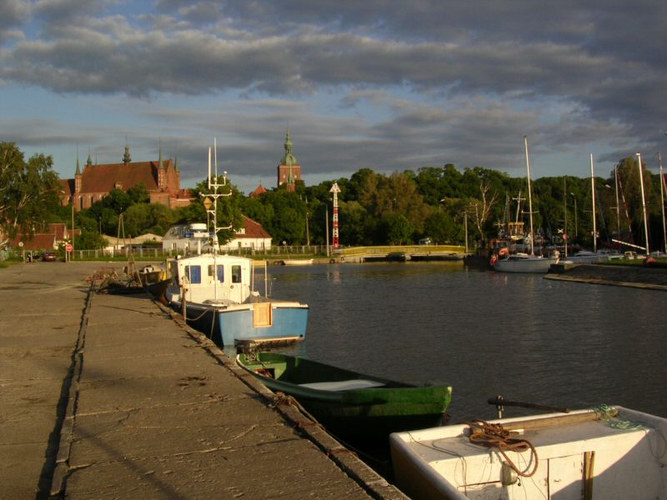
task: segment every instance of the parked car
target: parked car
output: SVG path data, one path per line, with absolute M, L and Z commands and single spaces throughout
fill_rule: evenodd
M 46 251 L 42 256 L 42 260 L 45 261 L 56 261 L 57 259 L 57 253 L 53 251 Z

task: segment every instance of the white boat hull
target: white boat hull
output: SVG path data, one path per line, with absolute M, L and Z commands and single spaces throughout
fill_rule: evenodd
M 558 263 L 558 259 L 554 257 L 522 256 L 512 255 L 508 257 L 500 259 L 495 263 L 494 268 L 496 271 L 510 273 L 547 273 L 552 265 Z
M 510 467 L 507 458 L 496 449 L 471 443 L 467 434 L 469 425 L 456 425 L 392 434 L 390 438 L 392 460 L 396 484 L 413 499 L 430 498 L 470 499 L 581 498 L 604 499 L 638 498 L 667 499 L 667 419 L 616 406 L 619 413 L 616 418 L 593 420 L 594 409 L 567 413 L 568 423 L 560 422 L 564 414 L 553 414 L 492 421 L 507 426 L 516 424 L 520 438 L 528 440 L 535 447 L 537 458 L 536 472 L 531 477 L 518 477 Z M 507 456 L 522 472 L 533 467 L 535 460 L 529 451 L 520 452 L 506 451 Z

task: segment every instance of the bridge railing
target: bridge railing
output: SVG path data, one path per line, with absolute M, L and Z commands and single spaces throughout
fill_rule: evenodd
M 465 254 L 465 247 L 460 245 L 390 245 L 388 246 L 371 246 L 349 247 L 341 248 L 335 252 L 338 255 L 350 257 L 368 255 L 386 255 L 392 253 L 421 254 L 430 253 L 446 254 L 448 253 Z

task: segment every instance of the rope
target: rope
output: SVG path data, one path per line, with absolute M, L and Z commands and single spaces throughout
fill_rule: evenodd
M 608 423 L 613 428 L 621 430 L 635 430 L 646 429 L 647 427 L 641 424 L 627 420 L 622 420 L 617 418 L 618 410 L 611 406 L 605 404 L 601 404 L 592 409 L 600 415 L 600 419 Z
M 490 448 L 495 448 L 500 452 L 510 466 L 519 476 L 526 477 L 531 477 L 537 471 L 538 463 L 538 458 L 536 450 L 532 443 L 525 439 L 517 438 L 511 436 L 516 434 L 504 429 L 501 424 L 491 424 L 482 420 L 475 420 L 468 424 L 470 428 L 470 434 L 469 439 L 471 443 L 476 444 Z M 521 471 L 508 456 L 505 452 L 510 451 L 521 453 L 530 449 L 531 454 L 532 470 L 527 470 Z

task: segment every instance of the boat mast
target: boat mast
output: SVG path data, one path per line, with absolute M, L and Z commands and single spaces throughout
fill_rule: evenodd
M 659 163 L 659 170 L 661 193 L 662 220 L 663 232 L 663 251 L 667 253 L 667 233 L 665 215 L 665 187 L 666 183 L 663 168 L 662 161 L 660 152 L 658 153 Z
M 526 160 L 527 178 L 528 197 L 529 205 L 529 211 L 530 231 L 531 241 L 530 246 L 531 250 L 530 255 L 534 255 L 534 233 L 533 222 L 532 199 L 532 193 L 530 172 L 530 168 L 528 146 L 527 138 L 528 137 L 524 136 L 525 156 Z
M 596 217 L 595 181 L 594 172 L 594 164 L 593 155 L 594 154 L 590 153 L 590 159 L 591 181 L 592 203 L 592 211 L 593 233 L 593 251 L 597 253 L 597 240 Z
M 208 194 L 200 193 L 201 196 L 204 196 L 204 204 L 207 214 L 211 215 L 213 220 L 213 267 L 214 299 L 217 299 L 217 262 L 216 258 L 219 249 L 218 232 L 224 229 L 231 229 L 231 225 L 224 227 L 217 227 L 217 199 L 222 196 L 225 197 L 231 196 L 232 192 L 231 189 L 225 193 L 219 193 L 218 189 L 226 186 L 226 178 L 227 172 L 225 171 L 223 175 L 222 183 L 219 182 L 217 166 L 217 142 L 214 137 L 214 146 L 213 150 L 214 156 L 214 174 L 215 176 L 212 180 L 211 171 L 211 147 L 208 148 L 208 177 L 207 182 L 209 191 L 213 188 L 213 192 Z M 210 198 L 214 198 L 212 204 Z
M 621 235 L 620 230 L 621 232 L 620 225 L 620 211 L 619 190 L 618 167 L 616 164 L 614 167 L 615 191 L 616 208 L 617 222 L 617 236 L 620 240 Z
M 645 235 L 645 250 L 647 256 L 650 253 L 649 246 L 649 238 L 648 227 L 647 212 L 645 195 L 644 184 L 641 162 L 641 156 L 639 152 L 636 154 L 638 161 L 638 165 L 640 182 L 642 199 L 642 206 L 644 223 Z
M 223 172 L 222 182 L 219 182 L 217 163 L 217 144 L 215 138 L 213 151 L 214 155 L 214 175 L 212 178 L 211 165 L 211 147 L 208 148 L 208 189 L 213 191 L 207 194 L 201 193 L 199 194 L 204 197 L 204 204 L 207 211 L 212 217 L 213 221 L 213 231 L 214 239 L 213 243 L 214 253 L 216 253 L 219 247 L 218 240 L 218 233 L 222 230 L 227 230 L 232 228 L 231 224 L 223 227 L 217 226 L 217 201 L 219 197 L 228 197 L 232 195 L 232 190 L 230 189 L 225 192 L 218 192 L 219 189 L 227 187 L 227 171 Z M 210 199 L 212 198 L 213 200 L 212 205 Z

